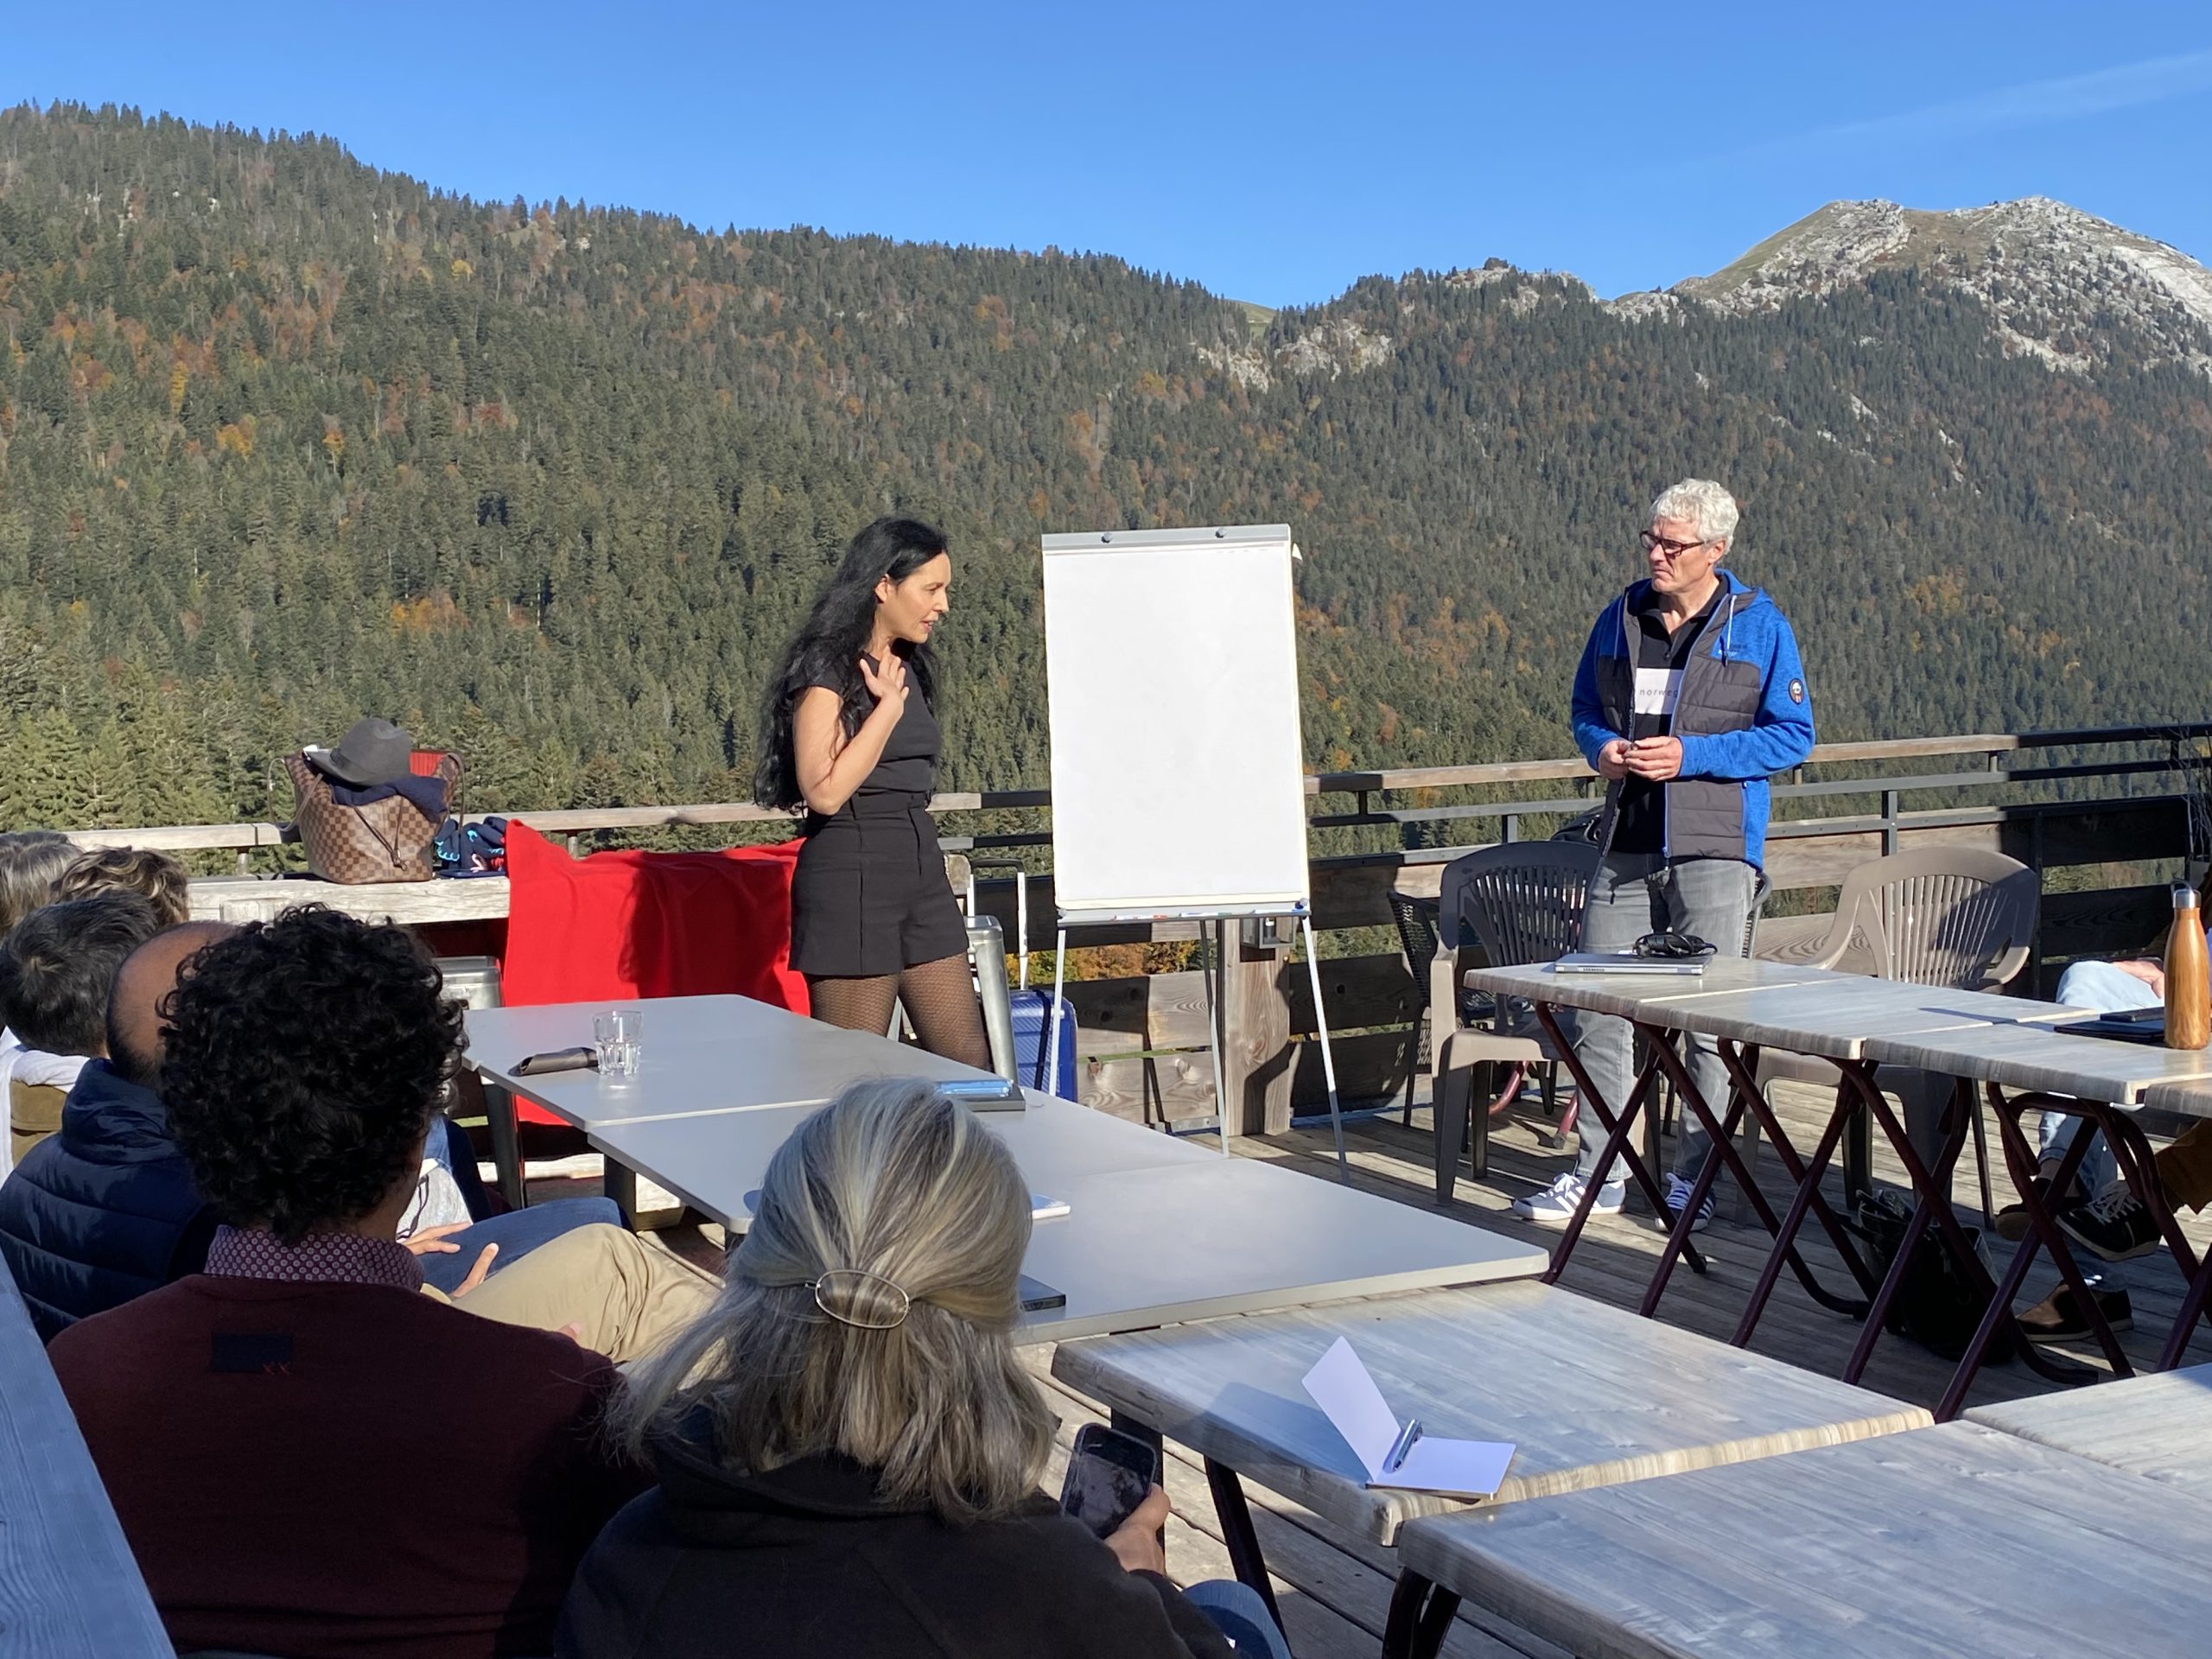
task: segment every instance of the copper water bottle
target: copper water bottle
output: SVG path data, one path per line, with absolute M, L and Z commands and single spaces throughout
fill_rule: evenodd
M 2170 1049 L 2203 1050 L 2212 1038 L 2212 979 L 2208 978 L 2207 940 L 2196 889 L 2183 884 L 2174 888 L 2174 917 L 2164 957 L 2164 1043 Z

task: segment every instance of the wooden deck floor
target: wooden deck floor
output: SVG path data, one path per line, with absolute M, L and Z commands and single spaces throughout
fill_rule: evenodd
M 1395 1569 L 1389 1550 L 1349 1537 L 1294 1503 L 1249 1488 L 1253 1512 L 1297 1659 L 1370 1659 L 1376 1653 Z M 1702 1277 L 1678 1268 L 1658 1317 L 1724 1341 L 1732 1333 L 1750 1282 L 1764 1259 L 1764 1230 L 1721 1219 L 1700 1238 L 1711 1266 Z M 1428 1112 L 1420 1106 L 1407 1126 L 1394 1114 L 1355 1123 L 1346 1136 L 1356 1185 L 1382 1197 L 1422 1206 L 1433 1205 Z M 1452 1211 L 1471 1224 L 1521 1231 L 1506 1211 L 1511 1199 L 1567 1168 L 1570 1154 L 1541 1148 L 1533 1113 L 1500 1122 L 1493 1133 L 1490 1174 L 1484 1182 L 1458 1181 Z M 1630 1213 L 1592 1225 L 1562 1282 L 1569 1289 L 1631 1308 L 1637 1305 L 1663 1240 L 1649 1217 Z M 1758 1351 L 1831 1376 L 1839 1376 L 1861 1327 L 1819 1307 L 1785 1274 L 1752 1343 Z M 1230 1573 L 1200 1462 L 1171 1446 L 1166 1483 L 1176 1511 L 1168 1541 L 1170 1571 L 1184 1583 Z M 2107 1281 L 2129 1289 L 2137 1325 L 2122 1341 L 2135 1363 L 2152 1363 L 2177 1310 L 2182 1286 L 2164 1254 L 2107 1269 Z M 1863 1384 L 1900 1399 L 1933 1408 L 1951 1376 L 1950 1364 L 1893 1335 L 1879 1344 Z M 1444 1651 L 1454 1659 L 1561 1659 L 1561 1649 L 1473 1609 L 1463 1614 Z M 1236 1142 L 1236 1154 L 1276 1161 L 1328 1180 L 1336 1177 L 1333 1142 L 1325 1126 Z M 1034 1351 L 1028 1360 L 1061 1414 L 1060 1454 L 1081 1422 L 1103 1420 L 1100 1408 L 1049 1376 L 1049 1351 Z M 1782 1084 L 1775 1103 L 1795 1142 L 1809 1147 L 1828 1100 L 1813 1089 Z M 2016 1363 L 1984 1370 L 1971 1404 L 2047 1391 L 2053 1386 Z M 720 1249 L 714 1230 L 682 1229 L 659 1236 L 670 1247 L 703 1262 Z M 1831 1282 L 1844 1282 L 1843 1268 L 1815 1226 L 1803 1236 L 1808 1261 Z M 1777 1210 L 1783 1198 L 1778 1161 L 1768 1154 L 1756 1167 Z M 1956 1183 L 1962 1215 L 1978 1207 L 1970 1151 Z M 1885 1146 L 1877 1146 L 1876 1177 L 1901 1185 L 1904 1175 Z M 2212 1361 L 2212 1327 L 2201 1327 L 2184 1363 Z M 2185 1222 L 2199 1249 L 2212 1244 L 2212 1224 L 2201 1216 Z M 2041 1263 L 2029 1280 L 2028 1299 L 2042 1296 L 2056 1276 Z M 1993 1179 L 2000 1205 L 2011 1195 L 2000 1160 Z M 2012 1247 L 1991 1241 L 2000 1269 Z M 1830 1174 L 1829 1198 L 1840 1201 L 1840 1176 Z

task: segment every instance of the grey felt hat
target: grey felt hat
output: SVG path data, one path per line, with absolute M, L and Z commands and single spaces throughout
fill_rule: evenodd
M 353 724 L 336 747 L 328 751 L 309 750 L 309 758 L 326 775 L 361 788 L 391 782 L 410 775 L 413 744 L 410 734 L 387 719 L 370 716 Z

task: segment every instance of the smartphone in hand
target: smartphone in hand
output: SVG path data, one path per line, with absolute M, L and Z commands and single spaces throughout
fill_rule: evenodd
M 1062 1510 L 1079 1520 L 1102 1539 L 1116 1531 L 1128 1520 L 1158 1482 L 1160 1462 L 1157 1452 L 1146 1442 L 1100 1424 L 1085 1424 L 1077 1433 L 1060 1501 Z

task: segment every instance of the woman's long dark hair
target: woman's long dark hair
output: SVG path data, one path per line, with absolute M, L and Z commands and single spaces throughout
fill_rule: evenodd
M 841 694 L 842 723 L 848 736 L 855 732 L 874 705 L 857 664 L 873 629 L 877 605 L 875 588 L 885 576 L 898 583 L 948 549 L 940 531 L 918 520 L 887 517 L 875 520 L 855 536 L 767 682 L 760 721 L 754 797 L 760 804 L 792 810 L 804 804 L 794 755 L 794 712 L 803 693 L 812 685 L 829 685 Z M 925 696 L 934 702 L 936 686 L 930 646 L 898 640 L 893 646 Z

